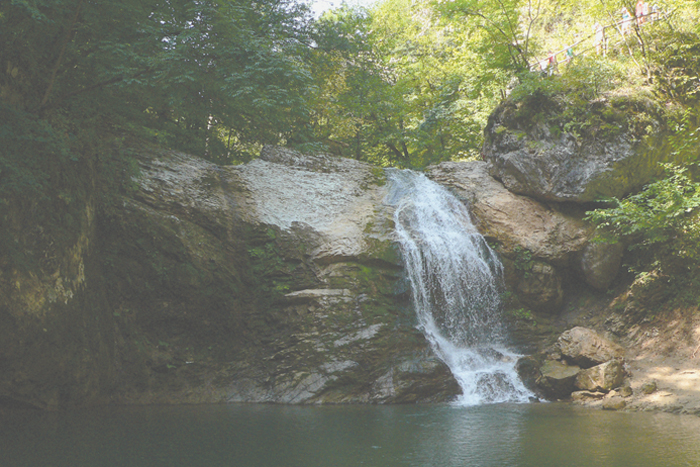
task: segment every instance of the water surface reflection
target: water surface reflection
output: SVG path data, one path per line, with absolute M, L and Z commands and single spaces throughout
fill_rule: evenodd
M 602 412 L 557 404 L 503 404 L 472 407 L 458 407 L 449 405 L 308 407 L 253 405 L 103 408 L 63 413 L 48 413 L 20 410 L 0 409 L 0 466 L 84 467 L 139 466 L 315 467 L 370 466 L 548 467 L 609 466 L 619 467 L 700 466 L 700 418 L 662 414 Z

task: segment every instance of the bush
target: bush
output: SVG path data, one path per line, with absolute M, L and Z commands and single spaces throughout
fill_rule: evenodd
M 667 177 L 646 186 L 641 192 L 622 200 L 611 198 L 605 200 L 612 206 L 588 212 L 586 218 L 598 225 L 598 241 L 614 243 L 622 239 L 630 243 L 630 250 L 643 250 L 645 260 L 650 264 L 656 264 L 671 274 L 679 267 L 697 266 L 700 255 L 700 184 L 691 180 L 687 173 L 687 168 L 664 164 Z

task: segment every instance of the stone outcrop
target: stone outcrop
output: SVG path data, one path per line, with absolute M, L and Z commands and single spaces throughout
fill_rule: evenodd
M 624 357 L 624 349 L 608 339 L 601 336 L 593 330 L 579 326 L 566 331 L 559 337 L 555 345 L 564 358 L 584 368 L 589 368 L 596 365 L 607 362 L 613 359 L 619 359 Z
M 571 398 L 573 400 L 584 402 L 601 398 L 615 389 L 626 387 L 624 381 L 627 374 L 623 364 L 624 352 L 620 346 L 604 338 L 591 329 L 576 327 L 563 333 L 554 345 L 537 354 L 521 358 L 518 362 L 516 368 L 524 384 L 531 390 L 540 396 L 551 400 Z
M 605 363 L 578 372 L 575 382 L 575 387 L 581 390 L 585 390 L 595 392 L 608 392 L 621 386 L 624 380 L 625 373 L 623 365 L 619 360 L 612 360 Z
M 435 357 L 415 324 L 393 235 L 392 208 L 382 202 L 387 192 L 384 171 L 354 160 L 304 155 L 268 146 L 257 160 L 241 166 L 220 167 L 189 155 L 165 151 L 143 151 L 138 157 L 140 172 L 129 191 L 96 220 L 95 198 L 90 190 L 73 240 L 60 258 L 53 258 L 50 248 L 36 249 L 38 256 L 50 258 L 41 272 L 0 271 L 0 399 L 46 408 L 104 402 L 133 403 L 273 402 L 284 403 L 379 403 L 448 401 L 461 391 L 446 365 Z
M 408 307 L 408 295 L 401 282 L 402 268 L 392 237 L 391 209 L 382 203 L 387 191 L 383 171 L 358 161 L 321 156 L 307 156 L 275 147 L 266 147 L 260 158 L 242 166 L 220 167 L 180 153 L 163 153 L 140 158 L 141 174 L 135 181 L 138 187 L 104 228 L 110 297 L 120 334 L 119 349 L 125 376 L 118 383 L 113 400 L 129 403 L 218 402 L 338 403 L 444 401 L 460 392 L 447 367 L 433 356 Z
M 661 151 L 653 138 L 665 130 L 660 106 L 650 99 L 642 97 L 636 99 L 619 97 L 611 99 L 602 98 L 592 103 L 585 114 L 588 121 L 579 123 L 585 130 L 574 133 L 563 128 L 556 118 L 563 112 L 556 102 L 541 103 L 507 100 L 492 112 L 485 130 L 485 141 L 481 155 L 489 164 L 489 171 L 512 192 L 547 201 L 584 203 L 611 196 L 621 197 L 643 186 L 659 173 L 659 162 L 668 161 L 669 151 Z M 633 121 L 635 115 L 643 115 L 646 126 L 622 125 L 617 121 Z
M 467 203 L 481 233 L 488 239 L 492 239 L 503 245 L 503 251 L 511 256 L 518 249 L 527 250 L 536 258 L 554 265 L 567 265 L 575 254 L 582 251 L 587 244 L 592 231 L 581 219 L 583 212 L 561 210 L 557 207 L 543 204 L 530 198 L 512 193 L 488 173 L 487 163 L 481 161 L 447 162 L 427 168 L 427 175 L 436 182 L 448 187 L 462 200 Z
M 512 290 L 516 291 L 521 302 L 536 311 L 553 312 L 558 311 L 564 298 L 563 277 L 579 277 L 594 288 L 606 289 L 615 277 L 621 265 L 622 250 L 619 246 L 591 243 L 593 228 L 582 220 L 584 211 L 574 206 L 561 206 L 554 203 L 546 204 L 525 196 L 514 194 L 489 174 L 487 163 L 479 161 L 465 162 L 446 162 L 428 168 L 427 175 L 435 181 L 450 188 L 469 208 L 481 233 L 490 241 L 496 242 L 506 269 L 506 278 Z

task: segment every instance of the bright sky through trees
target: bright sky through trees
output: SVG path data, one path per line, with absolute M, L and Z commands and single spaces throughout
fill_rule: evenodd
M 378 0 L 346 0 L 343 2 L 343 0 L 309 0 L 313 12 L 315 17 L 319 17 L 322 13 L 330 9 L 341 7 L 342 3 L 347 3 L 349 5 L 353 5 L 368 7 L 375 3 Z

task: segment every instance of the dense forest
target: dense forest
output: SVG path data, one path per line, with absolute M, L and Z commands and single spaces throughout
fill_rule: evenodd
M 593 212 L 590 217 L 616 236 L 633 236 L 642 247 L 666 245 L 665 253 L 685 260 L 698 258 L 696 217 L 700 196 L 694 177 L 698 152 L 700 8 L 695 0 L 670 0 L 653 4 L 646 23 L 619 24 L 621 8 L 635 12 L 635 3 L 608 0 L 586 3 L 569 0 L 385 0 L 368 9 L 343 6 L 314 19 L 307 4 L 288 0 L 8 0 L 0 5 L 0 211 L 0 244 L 15 267 L 29 266 L 30 257 L 20 243 L 33 236 L 59 246 L 71 243 L 69 226 L 77 221 L 88 173 L 96 176 L 100 210 L 108 210 L 111 196 L 127 188 L 135 167 L 129 153 L 149 144 L 187 152 L 220 164 L 239 164 L 257 157 L 263 144 L 277 144 L 305 151 L 329 153 L 386 166 L 420 168 L 439 161 L 478 158 L 489 113 L 506 97 L 524 100 L 547 96 L 562 104 L 561 127 L 570 132 L 586 124 L 586 105 L 607 93 L 645 93 L 664 103 L 671 147 L 688 164 L 667 168 L 669 176 L 635 198 L 611 202 L 613 207 Z M 594 24 L 606 25 L 607 47 L 596 51 Z M 540 63 L 554 51 L 559 62 L 556 73 L 540 71 Z

